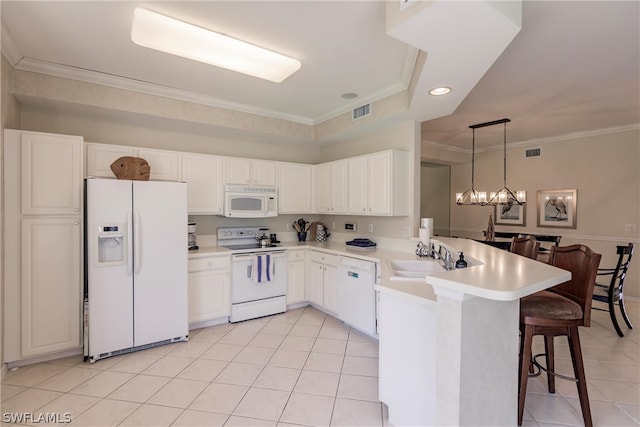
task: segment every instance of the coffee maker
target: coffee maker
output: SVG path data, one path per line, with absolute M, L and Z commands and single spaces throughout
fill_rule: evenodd
M 188 223 L 188 250 L 195 250 L 199 249 L 199 248 L 196 243 L 196 223 L 194 222 L 190 222 L 192 223 Z

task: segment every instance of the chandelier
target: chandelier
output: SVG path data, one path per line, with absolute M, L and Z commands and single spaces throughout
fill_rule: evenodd
M 526 191 L 514 191 L 508 188 L 506 182 L 507 159 L 506 150 L 506 123 L 510 122 L 510 119 L 506 118 L 493 121 L 468 126 L 472 129 L 472 159 L 471 188 L 463 193 L 456 193 L 456 204 L 461 205 L 475 205 L 479 206 L 496 205 L 508 202 L 523 205 L 526 201 Z M 499 124 L 504 124 L 503 141 L 503 187 L 495 192 L 491 192 L 488 200 L 486 191 L 477 191 L 475 188 L 474 176 L 475 170 L 475 129 Z

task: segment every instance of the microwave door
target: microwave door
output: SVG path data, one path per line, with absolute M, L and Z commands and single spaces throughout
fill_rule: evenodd
M 228 194 L 226 202 L 226 216 L 237 217 L 251 218 L 264 216 L 266 213 L 266 199 L 264 195 L 232 194 Z

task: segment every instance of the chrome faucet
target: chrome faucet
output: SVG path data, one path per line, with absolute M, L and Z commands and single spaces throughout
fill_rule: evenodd
M 422 257 L 427 256 L 431 256 L 431 251 L 430 247 L 426 245 L 421 241 L 419 241 L 415 252 L 417 256 Z
M 455 262 L 449 249 L 441 245 L 439 249 L 439 253 L 440 257 L 443 261 L 444 266 L 446 270 L 451 270 L 455 268 Z M 443 249 L 444 251 L 444 257 L 442 254 Z

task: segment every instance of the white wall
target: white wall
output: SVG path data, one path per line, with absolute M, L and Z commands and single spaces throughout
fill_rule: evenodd
M 434 230 L 435 235 L 450 236 L 449 228 L 450 214 L 450 167 L 447 165 L 424 163 L 421 166 L 420 217 L 433 218 Z

